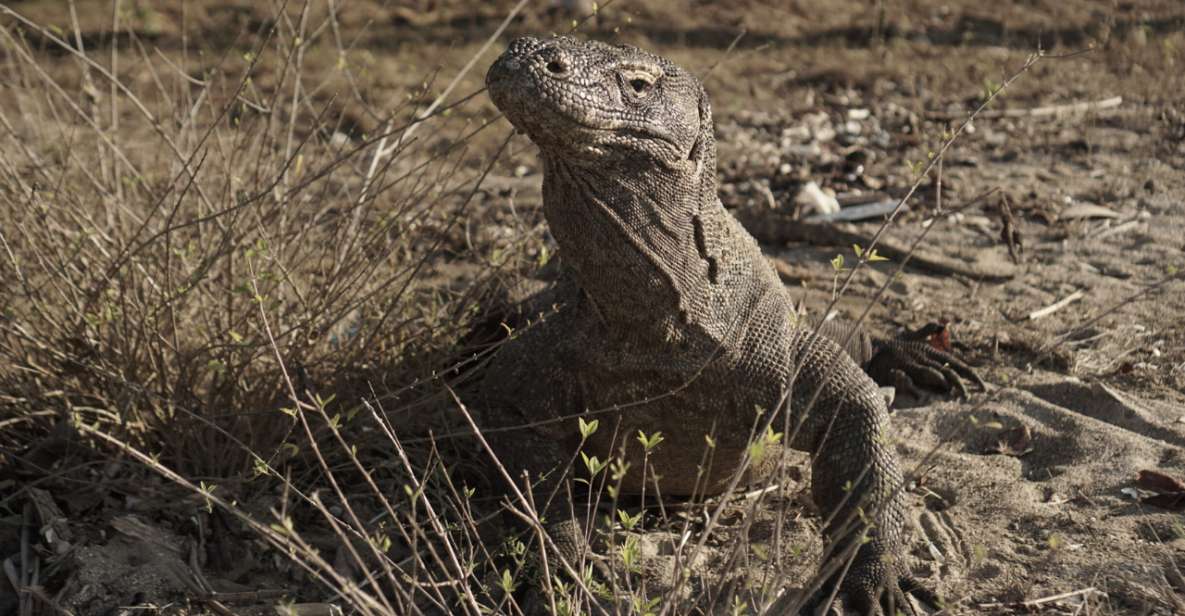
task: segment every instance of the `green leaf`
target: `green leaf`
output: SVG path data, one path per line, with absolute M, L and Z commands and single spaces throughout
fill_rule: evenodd
M 205 500 L 205 507 L 208 513 L 212 513 L 213 505 L 213 500 L 210 498 L 217 489 L 217 485 L 213 484 L 208 484 L 204 481 L 199 481 L 200 486 L 199 489 Z
M 657 431 L 648 437 L 645 433 L 640 430 L 638 432 L 638 440 L 642 445 L 646 453 L 650 453 L 654 448 L 664 440 L 661 431 Z
M 270 474 L 270 470 L 266 462 L 261 458 L 259 456 L 253 455 L 253 476 L 261 476 Z
M 623 527 L 628 530 L 633 530 L 641 520 L 643 512 L 639 511 L 636 515 L 631 516 L 623 510 L 619 509 L 617 511 L 618 517 Z
M 866 252 L 859 244 L 853 244 L 853 250 L 857 258 L 863 258 L 868 262 L 873 262 L 886 261 L 889 259 L 878 254 L 875 248 Z
M 608 461 L 600 461 L 597 456 L 588 456 L 583 452 L 579 452 L 591 477 L 595 477 L 599 473 L 607 466 Z
M 625 565 L 627 571 L 632 572 L 636 572 L 639 565 L 638 558 L 641 555 L 638 547 L 639 538 L 635 535 L 630 535 L 626 537 L 624 544 L 619 549 L 619 554 L 623 564 Z
M 586 422 L 583 417 L 578 417 L 579 429 L 582 439 L 586 439 L 597 431 L 599 424 L 599 420 L 593 419 L 592 421 Z
M 749 445 L 748 453 L 754 464 L 760 464 L 766 454 L 765 443 L 763 439 L 758 439 Z
M 391 539 L 385 534 L 378 534 L 371 538 L 372 545 L 384 553 L 390 550 L 392 545 Z
M 613 482 L 619 482 L 625 475 L 630 467 L 629 463 L 625 462 L 623 458 L 617 456 L 610 465 L 610 476 Z
M 517 586 L 509 570 L 510 569 L 503 569 L 500 584 L 501 589 L 507 594 L 513 593 Z

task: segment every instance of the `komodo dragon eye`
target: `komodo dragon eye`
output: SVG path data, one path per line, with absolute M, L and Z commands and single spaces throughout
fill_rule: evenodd
M 630 71 L 625 74 L 624 78 L 629 88 L 637 95 L 645 95 L 652 89 L 656 78 L 650 74 Z

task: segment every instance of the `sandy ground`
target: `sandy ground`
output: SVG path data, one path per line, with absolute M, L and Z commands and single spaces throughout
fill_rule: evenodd
M 1017 76 L 990 107 L 959 135 L 943 159 L 940 193 L 937 171 L 926 180 L 885 242 L 904 247 L 934 218 L 940 194 L 944 210 L 972 205 L 935 221 L 914 262 L 875 299 L 898 259 L 861 273 L 835 309 L 853 318 L 871 301 L 869 328 L 882 336 L 939 319 L 949 321 L 955 350 L 977 368 L 991 387 L 969 400 L 904 405 L 893 416 L 893 440 L 911 475 L 912 569 L 965 613 L 1047 612 L 1182 613 L 1185 609 L 1183 502 L 1149 504 L 1135 478 L 1143 470 L 1185 478 L 1185 281 L 1173 275 L 1185 266 L 1185 11 L 1176 1 L 982 3 L 964 0 L 881 2 L 710 3 L 657 0 L 613 3 L 583 28 L 592 36 L 652 48 L 703 74 L 716 109 L 722 199 L 747 217 L 786 280 L 812 311 L 822 310 L 833 294 L 835 255 L 854 257 L 849 242 L 805 237 L 792 221 L 809 214 L 795 199 L 810 180 L 847 202 L 892 200 L 906 194 L 918 170 L 987 94 Z M 98 508 L 60 496 L 58 505 L 91 512 L 72 529 L 75 550 L 60 556 L 55 596 L 79 615 L 193 590 L 158 572 L 183 555 L 181 536 L 197 532 L 183 521 L 160 517 L 144 531 L 127 500 Z M 405 89 L 436 65 L 447 80 L 496 26 L 507 6 L 422 2 L 394 8 L 365 3 L 343 12 L 343 21 L 373 66 L 367 92 L 377 98 Z M 482 250 L 523 229 L 541 236 L 537 162 L 524 137 L 513 141 L 467 225 Z M 803 502 L 805 477 L 776 491 L 756 514 L 739 503 L 704 560 L 704 579 L 758 577 L 760 565 L 728 570 L 730 533 L 745 531 L 750 542 L 766 546 L 774 534 L 773 511 L 791 511 L 778 545 L 818 552 L 817 518 Z M 238 561 L 224 554 L 217 577 L 233 590 L 259 589 L 259 578 L 282 586 L 286 577 L 262 558 Z M 252 10 L 206 2 L 187 15 L 191 28 L 215 33 L 252 20 Z M 167 7 L 142 17 L 165 54 L 179 54 L 180 15 Z M 538 8 L 509 28 L 512 33 L 562 31 L 569 18 L 560 11 Z M 16 5 L 36 20 L 61 21 L 61 11 L 38 1 Z M 494 117 L 489 102 L 480 97 L 457 113 L 474 118 Z M 848 236 L 870 238 L 880 223 L 867 221 L 842 225 Z M 374 128 L 375 120 L 341 102 L 361 133 Z M 506 127 L 497 134 L 474 138 L 474 153 L 490 152 Z M 99 46 L 109 16 L 99 11 L 88 26 Z M 785 552 L 782 557 L 808 576 L 813 559 Z M 1050 55 L 1016 75 L 1039 45 Z M 466 93 L 480 87 L 480 68 L 461 83 Z M 310 58 L 310 70 L 332 71 L 332 59 Z M 655 528 L 648 541 L 660 546 L 669 536 Z M 656 572 L 665 561 L 656 547 L 650 565 Z M 16 609 L 0 599 L 0 615 Z

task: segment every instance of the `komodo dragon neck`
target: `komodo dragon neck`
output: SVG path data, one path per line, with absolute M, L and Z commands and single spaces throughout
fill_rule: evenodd
M 719 206 L 714 192 L 705 193 L 690 164 L 687 170 L 665 169 L 663 174 L 639 165 L 584 166 L 544 152 L 544 212 L 567 267 L 596 309 L 611 324 L 638 326 L 647 322 L 669 327 L 671 322 L 693 324 L 711 293 L 712 278 L 720 267 L 696 244 L 703 245 L 702 213 Z

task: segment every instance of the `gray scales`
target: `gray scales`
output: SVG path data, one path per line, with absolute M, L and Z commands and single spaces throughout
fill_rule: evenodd
M 824 531 L 831 550 L 855 549 L 855 557 L 839 588 L 842 603 L 861 614 L 904 603 L 904 592 L 922 591 L 900 564 L 905 519 L 901 472 L 884 436 L 889 420 L 885 400 L 863 367 L 883 382 L 917 381 L 922 385 L 965 392 L 959 374 L 982 384 L 968 367 L 912 337 L 876 344 L 863 333 L 831 321 L 816 329 L 797 318 L 790 295 L 750 234 L 726 211 L 717 196 L 714 130 L 709 100 L 697 77 L 661 57 L 634 48 L 566 38 L 514 40 L 486 75 L 490 97 L 511 123 L 538 146 L 543 169 L 543 210 L 562 257 L 562 279 L 527 304 L 555 307 L 496 351 L 475 400 L 484 427 L 531 426 L 491 433 L 494 449 L 509 470 L 537 478 L 568 465 L 582 444 L 575 416 L 592 409 L 617 409 L 598 415 L 602 428 L 584 443 L 582 451 L 605 461 L 623 452 L 631 467 L 620 489 L 624 494 L 641 492 L 642 447 L 632 435 L 661 431 L 665 438 L 647 462 L 661 476 L 662 495 L 709 495 L 724 491 L 744 464 L 755 425 L 772 419 L 774 429 L 786 431 L 789 446 L 812 454 L 812 499 L 831 518 Z M 765 468 L 748 468 L 743 481 L 760 481 Z M 715 435 L 708 468 L 701 470 L 707 454 L 705 435 Z M 871 514 L 871 525 L 856 523 L 859 508 Z M 554 506 L 545 513 L 554 518 L 568 509 Z M 557 545 L 571 547 L 570 537 L 556 537 Z

